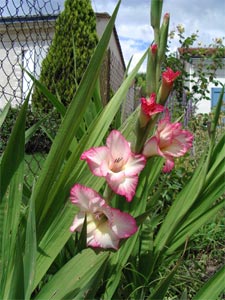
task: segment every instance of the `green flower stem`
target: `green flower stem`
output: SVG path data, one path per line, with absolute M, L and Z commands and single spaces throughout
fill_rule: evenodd
M 107 204 L 109 204 L 112 199 L 113 198 L 115 194 L 112 190 L 108 184 L 107 184 L 104 191 L 103 196 L 103 197 Z
M 139 120 L 138 120 L 136 128 L 136 135 L 137 137 L 134 152 L 137 153 L 142 153 L 143 147 L 149 135 L 152 133 L 158 118 L 156 115 L 154 117 L 153 115 L 151 119 L 149 122 L 146 127 L 141 127 L 140 124 Z

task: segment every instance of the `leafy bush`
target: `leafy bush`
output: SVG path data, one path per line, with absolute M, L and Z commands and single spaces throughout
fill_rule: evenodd
M 92 9 L 91 4 L 89 0 L 65 0 L 65 8 L 56 21 L 55 32 L 51 46 L 45 59 L 43 60 L 41 68 L 40 82 L 46 86 L 51 93 L 59 95 L 61 102 L 66 106 L 70 103 L 80 81 L 92 55 L 97 43 L 96 22 L 95 14 Z M 32 100 L 35 109 L 47 111 L 53 107 L 47 100 L 45 96 L 41 93 L 39 89 L 35 89 Z
M 61 120 L 59 114 L 55 111 L 53 111 L 49 114 L 34 112 L 30 106 L 27 111 L 26 130 L 27 130 L 37 123 L 42 119 L 44 120 L 43 124 L 34 132 L 32 136 L 26 144 L 25 147 L 25 152 L 28 154 L 39 152 L 40 153 L 47 153 L 51 147 L 52 141 L 58 129 Z M 20 109 L 16 108 L 10 107 L 9 111 L 5 120 L 2 126 L 1 131 L 0 152 L 3 152 L 5 148 L 14 125 Z

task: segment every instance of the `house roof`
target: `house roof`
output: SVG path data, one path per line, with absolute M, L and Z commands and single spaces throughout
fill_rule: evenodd
M 8 24 L 17 23 L 28 22 L 43 21 L 47 21 L 45 20 L 51 21 L 51 20 L 55 21 L 57 19 L 58 15 L 35 15 L 31 16 L 9 16 L 1 18 L 0 19 L 0 24 Z
M 190 54 L 192 58 L 196 58 L 205 57 L 209 58 L 210 57 L 214 54 L 219 54 L 220 57 L 224 57 L 225 59 L 225 49 L 217 48 L 211 48 L 209 47 L 205 48 L 201 47 L 197 47 L 195 48 L 178 48 L 178 51 L 180 55 L 181 56 L 188 53 Z

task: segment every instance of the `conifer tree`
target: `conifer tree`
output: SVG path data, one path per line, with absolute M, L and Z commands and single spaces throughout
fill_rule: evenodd
M 90 0 L 66 0 L 64 9 L 57 19 L 56 21 L 55 32 L 53 40 L 46 57 L 42 63 L 40 78 L 41 83 L 45 85 L 54 95 L 58 94 L 62 103 L 66 106 L 70 103 L 83 74 L 88 64 L 97 42 L 96 23 L 96 17 L 91 5 Z M 32 102 L 35 108 L 46 111 L 52 107 L 38 89 L 34 90 Z

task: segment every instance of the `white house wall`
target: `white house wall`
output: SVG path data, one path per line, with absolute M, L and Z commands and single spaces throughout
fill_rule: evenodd
M 110 19 L 109 17 L 98 17 L 97 15 L 96 29 L 99 39 L 101 38 L 108 23 Z M 123 63 L 121 59 L 121 54 L 119 51 L 118 46 L 118 42 L 116 38 L 115 34 L 112 34 L 109 43 L 108 48 L 112 51 L 119 61 L 122 66 L 123 64 Z
M 206 99 L 204 100 L 200 100 L 197 104 L 196 114 L 201 113 L 210 113 L 211 111 L 211 101 Z M 186 64 L 186 69 L 187 71 L 190 75 L 190 80 L 194 78 L 192 76 L 196 68 L 197 70 L 198 68 L 198 64 L 203 61 L 197 58 L 193 58 L 191 64 Z M 223 59 L 223 68 L 216 71 L 216 79 L 217 81 L 223 83 L 221 84 L 225 84 L 225 59 Z M 220 85 L 216 86 L 214 83 L 210 82 L 207 87 L 208 91 L 209 89 L 208 95 L 211 99 L 211 92 L 212 88 L 218 87 L 222 87 Z M 190 82 L 189 87 L 191 91 L 194 84 L 195 86 L 195 83 Z M 204 71 L 207 75 L 208 70 L 207 72 L 206 66 L 203 70 L 203 73 Z M 206 78 L 209 79 L 209 76 L 206 75 Z M 196 96 L 197 99 L 198 97 L 198 95 L 194 95 Z M 207 65 L 210 62 L 206 62 Z M 200 99 L 200 94 L 199 97 Z
M 0 110 L 4 107 L 8 101 L 11 101 L 11 105 L 14 107 L 20 105 L 27 94 L 29 89 L 31 86 L 31 79 L 25 74 L 21 67 L 22 66 L 29 71 L 36 77 L 40 74 L 40 68 L 37 64 L 34 71 L 35 60 L 38 58 L 40 64 L 39 56 L 41 52 L 42 60 L 46 54 L 46 48 L 51 42 L 54 32 L 54 25 L 51 25 L 49 21 L 47 25 L 42 21 L 38 24 L 37 22 L 23 23 L 1 24 L 0 29 L 1 38 L 0 45 L 0 57 L 1 61 L 0 72 L 0 91 L 1 95 L 0 102 Z M 5 30 L 7 25 L 7 31 Z

